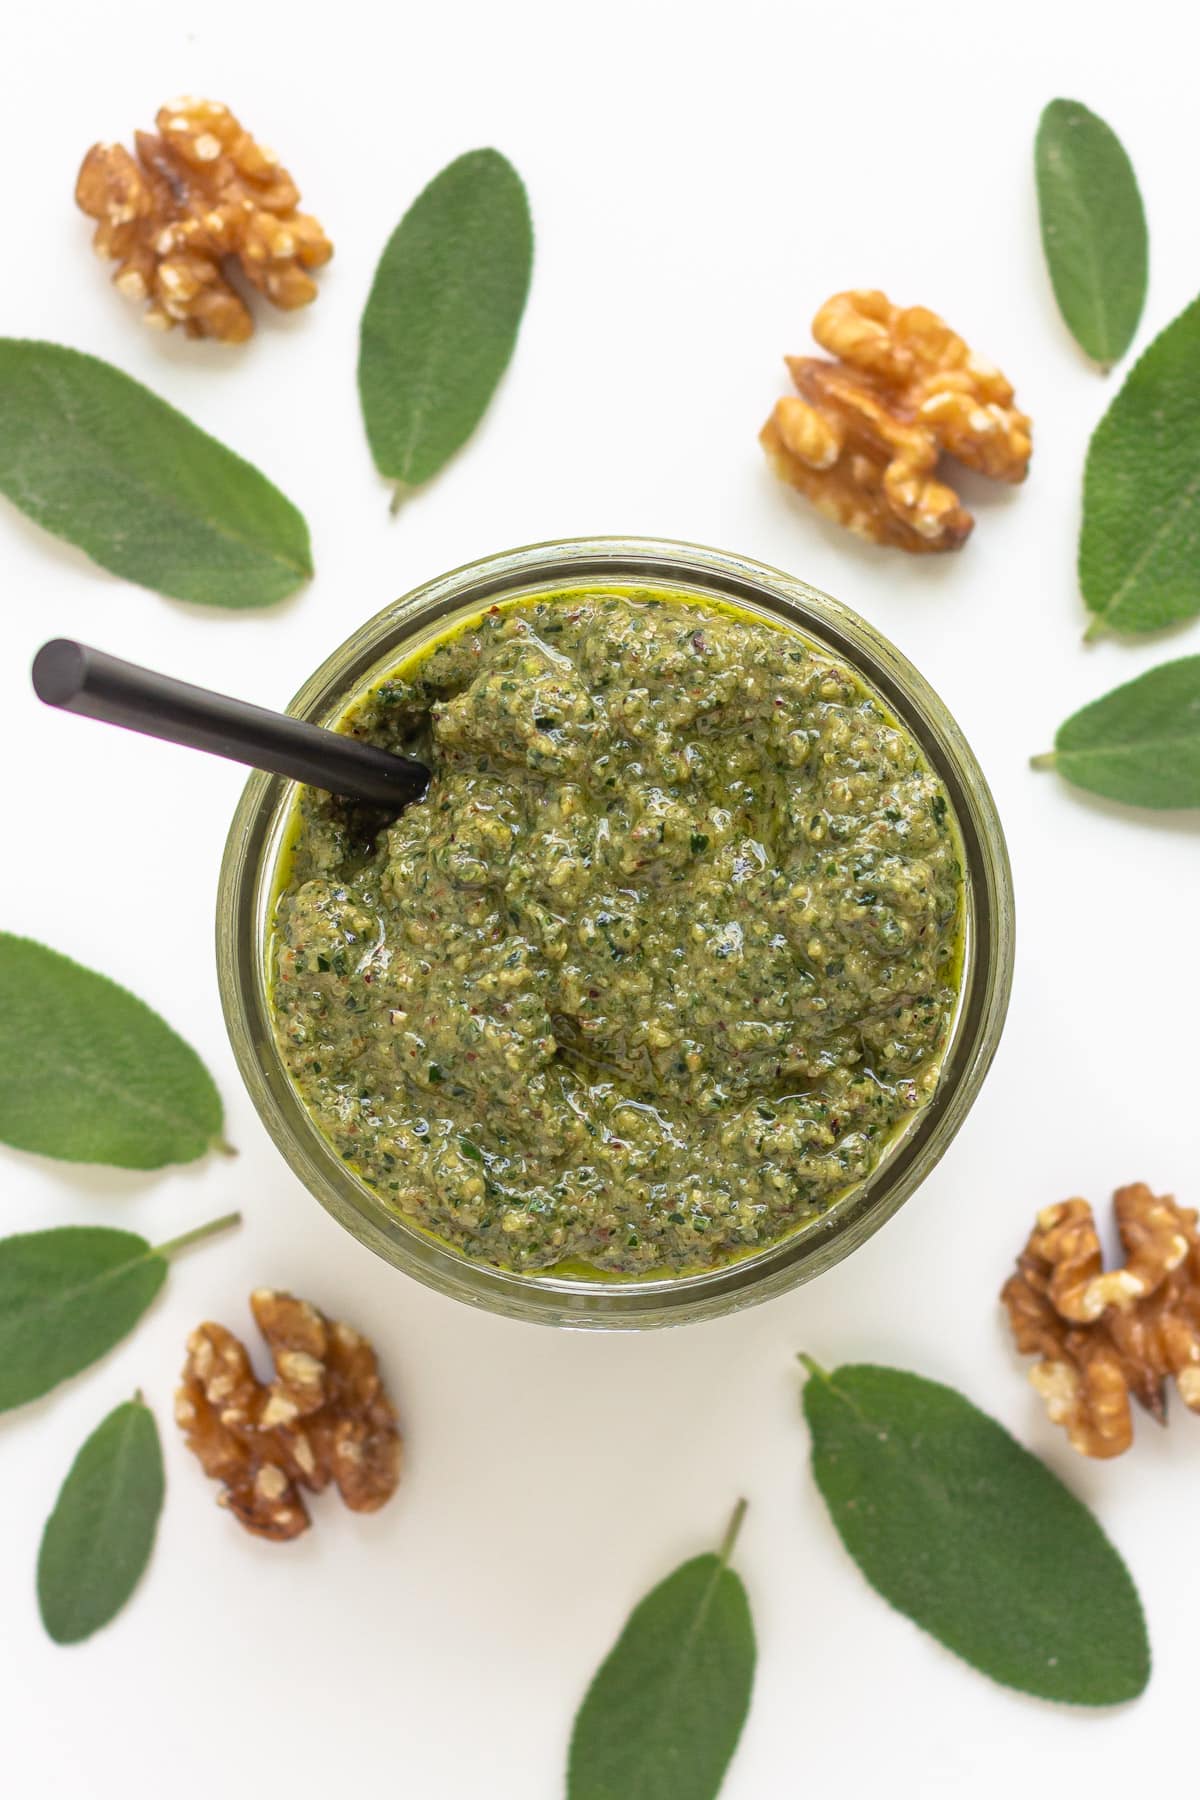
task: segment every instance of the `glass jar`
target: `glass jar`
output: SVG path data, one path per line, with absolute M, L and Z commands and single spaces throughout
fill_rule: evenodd
M 288 709 L 297 716 L 329 727 L 390 668 L 498 600 L 589 584 L 644 585 L 726 603 L 797 626 L 804 636 L 858 672 L 921 746 L 952 799 L 965 851 L 965 931 L 961 988 L 936 1092 L 887 1147 L 872 1174 L 784 1240 L 713 1271 L 671 1278 L 595 1278 L 506 1271 L 468 1260 L 394 1212 L 340 1160 L 298 1098 L 274 1041 L 268 991 L 272 908 L 296 787 L 283 778 L 256 772 L 249 780 L 232 823 L 221 870 L 217 919 L 218 976 L 227 1025 L 241 1072 L 262 1120 L 293 1171 L 329 1212 L 361 1242 L 398 1268 L 445 1294 L 509 1317 L 555 1325 L 603 1329 L 655 1327 L 709 1318 L 772 1297 L 831 1268 L 889 1219 L 932 1169 L 960 1128 L 994 1055 L 1008 1006 L 1014 947 L 1013 895 L 1004 836 L 990 792 L 960 729 L 926 681 L 896 649 L 850 609 L 801 581 L 741 556 L 668 541 L 601 538 L 547 543 L 497 555 L 441 576 L 384 609 L 352 635 L 305 684 Z

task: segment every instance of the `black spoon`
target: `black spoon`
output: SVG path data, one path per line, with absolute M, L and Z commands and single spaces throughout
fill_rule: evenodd
M 424 792 L 431 774 L 423 764 L 340 733 L 185 683 L 121 660 L 73 640 L 55 639 L 42 646 L 32 664 L 32 683 L 39 698 L 48 705 L 222 757 L 386 809 L 394 816 Z

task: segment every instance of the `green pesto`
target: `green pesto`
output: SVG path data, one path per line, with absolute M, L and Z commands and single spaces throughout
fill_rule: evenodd
M 349 709 L 341 729 L 420 756 L 434 769 L 428 795 L 387 826 L 318 791 L 305 790 L 276 911 L 272 994 L 278 1043 L 302 1100 L 340 1156 L 399 1213 L 475 1260 L 528 1271 L 568 1263 L 610 1275 L 696 1272 L 780 1240 L 869 1173 L 891 1136 L 932 1097 L 955 1003 L 962 906 L 961 852 L 947 794 L 916 744 L 855 675 L 785 627 L 660 591 L 577 589 L 491 611 L 406 664 Z

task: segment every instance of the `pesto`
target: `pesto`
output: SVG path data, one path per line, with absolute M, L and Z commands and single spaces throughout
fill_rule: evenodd
M 427 796 L 384 827 L 330 796 L 306 789 L 276 911 L 272 995 L 279 1048 L 305 1105 L 342 1158 L 398 1212 L 475 1260 L 530 1271 L 568 1262 L 608 1274 L 697 1271 L 778 1241 L 871 1171 L 891 1136 L 933 1095 L 955 1001 L 962 897 L 961 854 L 948 796 L 915 742 L 856 676 L 786 627 L 665 593 L 580 589 L 491 611 L 383 681 L 349 710 L 340 728 L 429 762 L 434 774 Z

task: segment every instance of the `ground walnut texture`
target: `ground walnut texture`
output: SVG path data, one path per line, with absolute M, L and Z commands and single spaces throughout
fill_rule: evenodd
M 1044 1209 L 1002 1293 L 1018 1349 L 1040 1357 L 1030 1375 L 1053 1421 L 1063 1426 L 1076 1450 L 1093 1457 L 1112 1457 L 1128 1449 L 1133 1437 L 1131 1397 L 1162 1423 L 1166 1418 L 1166 1381 L 1171 1377 L 1187 1407 L 1200 1412 L 1200 1240 L 1196 1213 L 1138 1183 L 1118 1189 L 1114 1197 L 1115 1218 L 1127 1259 L 1122 1267 L 1106 1271 L 1090 1205 L 1078 1197 Z
M 995 479 L 1013 484 L 1025 479 L 1032 447 L 1030 420 L 1015 407 L 1013 388 L 998 369 L 974 353 L 937 315 L 923 307 L 898 308 L 877 290 L 856 290 L 832 296 L 815 316 L 812 335 L 837 361 L 808 357 L 786 358 L 799 394 L 780 398 L 760 437 L 775 472 L 837 522 L 871 541 L 917 553 L 958 549 L 972 531 L 974 521 L 952 488 L 937 476 L 944 455 Z
M 358 701 L 342 727 L 386 747 L 415 749 L 434 771 L 427 795 L 382 829 L 309 789 L 276 914 L 273 1002 L 278 1045 L 303 1100 L 340 1157 L 393 1208 L 476 1260 L 530 1271 L 576 1260 L 604 1273 L 691 1272 L 778 1241 L 872 1171 L 896 1132 L 933 1097 L 955 1001 L 962 893 L 961 849 L 947 793 L 914 740 L 851 671 L 792 631 L 656 591 L 572 590 L 488 612 Z
M 402 1449 L 395 1411 L 384 1389 L 372 1345 L 348 1324 L 330 1321 L 312 1305 L 287 1293 L 261 1288 L 251 1296 L 251 1310 L 274 1359 L 275 1379 L 268 1384 L 259 1382 L 243 1344 L 222 1325 L 207 1322 L 190 1335 L 175 1418 L 208 1476 L 224 1484 L 219 1499 L 251 1533 L 280 1542 L 306 1531 L 311 1521 L 301 1490 L 318 1493 L 333 1482 L 351 1511 L 374 1512 L 392 1496 L 399 1478 Z
M 280 308 L 293 309 L 314 300 L 318 289 L 309 272 L 328 261 L 333 247 L 316 220 L 298 211 L 299 190 L 274 153 L 256 142 L 223 103 L 186 97 L 161 108 L 156 118 L 157 133 L 136 132 L 137 160 L 118 143 L 97 143 L 87 153 L 77 179 L 76 198 L 81 210 L 98 221 L 93 244 L 99 256 L 118 259 L 113 282 L 126 297 L 147 302 L 143 322 L 163 330 L 181 324 L 188 335 L 241 343 L 253 333 L 253 318 L 244 300 L 228 278 L 228 263 L 236 261 L 247 281 Z

